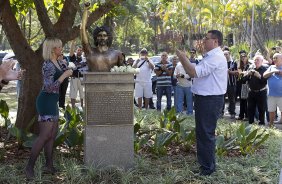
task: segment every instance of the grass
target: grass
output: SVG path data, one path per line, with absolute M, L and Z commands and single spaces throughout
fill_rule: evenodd
M 281 133 L 276 130 L 271 130 L 273 137 L 268 141 L 263 150 L 251 156 L 245 157 L 229 157 L 217 158 L 217 172 L 210 176 L 206 177 L 195 175 L 192 171 L 198 168 L 198 165 L 194 154 L 166 156 L 158 158 L 149 157 L 147 154 L 136 155 L 135 160 L 136 165 L 134 169 L 127 171 L 119 169 L 112 169 L 98 170 L 92 167 L 83 166 L 82 158 L 75 158 L 66 156 L 57 150 L 56 153 L 56 165 L 60 171 L 57 175 L 52 176 L 43 174 L 40 168 L 43 166 L 43 160 L 42 156 L 38 159 L 36 167 L 36 179 L 33 183 L 74 183 L 78 184 L 87 183 L 139 183 L 156 184 L 165 183 L 169 184 L 176 183 L 193 183 L 197 184 L 206 183 L 245 183 L 249 184 L 266 183 L 278 183 L 278 176 L 281 165 L 280 161 L 278 160 L 281 141 Z M 24 180 L 23 170 L 27 160 L 19 160 L 19 162 L 11 164 L 6 164 L 2 162 L 0 168 L 1 175 L 0 178 L 0 183 L 22 183 Z

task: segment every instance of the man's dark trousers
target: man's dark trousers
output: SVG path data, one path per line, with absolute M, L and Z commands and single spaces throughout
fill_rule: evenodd
M 59 93 L 59 107 L 63 108 L 64 110 L 65 108 L 65 99 L 68 86 L 69 82 L 67 77 L 61 84 L 60 86 Z
M 265 125 L 265 117 L 266 105 L 267 99 L 266 101 L 267 95 L 267 91 L 265 88 L 265 90 L 257 92 L 251 91 L 249 92 L 248 99 L 248 106 L 249 122 L 251 125 L 254 121 L 255 113 L 256 112 L 256 108 L 258 109 L 259 117 L 259 124 L 261 125 Z
M 215 95 L 207 96 L 195 95 L 195 100 L 194 104 L 195 108 L 196 132 L 197 148 L 197 158 L 202 172 L 210 174 L 215 171 L 216 164 L 215 163 L 215 143 L 216 141 L 215 136 L 215 132 L 217 121 L 220 115 L 224 101 L 224 95 Z
M 235 115 L 236 113 L 235 114 L 236 100 L 236 86 L 234 86 L 228 85 L 227 88 L 227 95 L 229 104 L 228 109 L 230 115 Z

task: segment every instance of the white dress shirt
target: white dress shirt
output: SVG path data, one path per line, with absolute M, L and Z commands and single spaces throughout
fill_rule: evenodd
M 206 96 L 215 95 L 222 95 L 226 93 L 228 72 L 227 62 L 223 52 L 220 47 L 217 47 L 206 53 L 206 55 L 199 64 L 195 66 L 197 77 L 194 78 L 193 83 L 191 90 L 194 94 Z
M 184 87 L 191 87 L 192 83 L 192 81 L 190 77 L 185 71 L 182 64 L 180 63 L 182 62 L 178 62 L 178 63 L 175 68 L 174 72 L 174 76 L 178 75 L 176 74 L 181 74 L 179 75 L 183 74 L 184 76 L 184 78 L 178 77 L 177 80 L 177 85 Z M 189 79 L 191 80 L 188 80 Z

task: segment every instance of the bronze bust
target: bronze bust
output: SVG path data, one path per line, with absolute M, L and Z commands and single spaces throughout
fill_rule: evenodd
M 86 27 L 88 16 L 88 9 L 89 5 L 85 5 L 85 9 L 83 13 L 81 28 L 81 39 L 83 48 L 86 58 L 89 70 L 89 71 L 94 72 L 109 72 L 112 67 L 116 66 L 120 66 L 124 65 L 123 60 L 124 62 L 124 58 L 121 51 L 115 50 L 110 48 L 112 43 L 112 35 L 108 27 L 104 26 L 98 27 L 93 31 L 93 36 L 95 48 L 92 48 L 89 42 L 86 31 Z

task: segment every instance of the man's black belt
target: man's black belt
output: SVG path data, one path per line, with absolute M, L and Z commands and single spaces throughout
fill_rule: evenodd
M 258 90 L 254 90 L 250 89 L 250 91 L 255 92 L 259 92 L 263 91 L 267 89 L 267 87 L 265 87 L 263 88 Z

